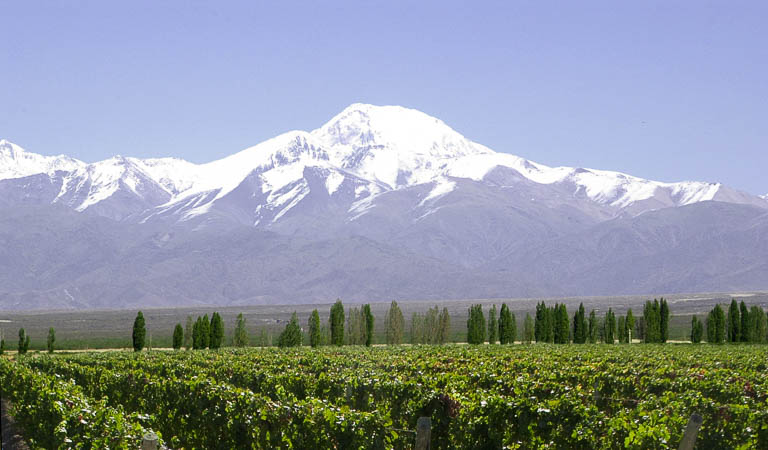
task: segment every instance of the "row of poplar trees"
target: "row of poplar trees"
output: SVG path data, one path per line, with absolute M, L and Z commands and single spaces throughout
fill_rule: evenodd
M 708 314 L 706 320 L 706 332 L 707 342 L 714 343 L 763 343 L 768 342 L 768 325 L 765 311 L 760 306 L 754 305 L 750 308 L 742 301 L 738 303 L 733 298 L 726 313 L 719 303 Z M 704 325 L 695 315 L 692 319 L 691 332 L 691 340 L 695 343 L 700 342 L 702 338 Z
M 468 311 L 467 330 L 467 342 L 470 344 L 482 344 L 487 341 L 491 344 L 501 343 L 502 344 L 513 344 L 517 338 L 517 320 L 514 313 L 513 314 L 504 302 L 497 317 L 497 312 L 496 305 L 492 305 L 489 311 L 487 323 L 482 310 L 482 305 L 478 304 L 471 306 Z M 526 331 L 530 328 L 532 334 L 533 325 L 528 323 L 531 317 L 527 315 L 525 327 Z M 524 331 L 523 341 L 529 333 Z
M 612 344 L 617 341 L 621 343 L 629 343 L 634 335 L 636 320 L 630 308 L 626 315 L 617 318 L 611 307 L 606 311 L 602 319 L 598 318 L 595 310 L 591 310 L 588 317 L 582 302 L 571 318 L 568 314 L 566 305 L 557 303 L 549 308 L 543 301 L 536 305 L 534 328 L 534 338 L 536 342 L 563 344 L 573 343 L 581 344 L 602 342 Z

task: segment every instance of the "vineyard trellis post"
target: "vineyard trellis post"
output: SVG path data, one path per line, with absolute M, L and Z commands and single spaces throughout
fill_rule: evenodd
M 684 435 L 679 446 L 679 450 L 693 450 L 696 440 L 698 431 L 702 424 L 703 420 L 702 416 L 697 413 L 693 413 L 690 418 L 688 423 L 685 429 Z
M 415 450 L 429 450 L 431 441 L 431 417 L 420 417 L 417 422 L 416 441 Z
M 157 434 L 151 431 L 144 435 L 142 443 L 141 450 L 158 450 L 159 446 L 159 439 Z

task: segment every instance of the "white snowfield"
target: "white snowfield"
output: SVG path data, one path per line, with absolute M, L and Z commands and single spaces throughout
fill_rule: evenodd
M 325 177 L 324 188 L 333 196 L 348 177 L 356 178 L 355 202 L 349 212 L 364 214 L 374 196 L 383 191 L 400 189 L 430 183 L 433 190 L 421 203 L 449 194 L 458 185 L 450 179 L 463 178 L 482 182 L 496 168 L 511 168 L 532 182 L 542 184 L 563 184 L 572 190 L 573 194 L 619 210 L 652 198 L 664 206 L 679 206 L 714 199 L 724 189 L 721 184 L 698 182 L 662 183 L 611 171 L 564 167 L 550 167 L 506 153 L 499 153 L 469 140 L 439 120 L 416 110 L 395 106 L 380 106 L 353 104 L 319 128 L 311 132 L 291 131 L 219 160 L 204 164 L 196 164 L 175 158 L 144 159 L 116 157 L 90 164 L 65 156 L 44 156 L 27 152 L 20 147 L 5 140 L 0 140 L 0 180 L 20 178 L 42 174 L 65 177 L 58 198 L 64 198 L 71 189 L 87 190 L 87 195 L 74 208 L 82 211 L 109 198 L 123 188 L 141 197 L 151 183 L 163 191 L 167 202 L 156 207 L 164 211 L 179 205 L 188 205 L 186 217 L 204 213 L 217 201 L 234 190 L 248 177 L 258 177 L 268 203 L 258 207 L 281 210 L 273 220 L 278 219 L 307 196 L 310 188 L 303 181 L 306 168 L 320 168 Z M 741 196 L 756 197 L 730 190 Z

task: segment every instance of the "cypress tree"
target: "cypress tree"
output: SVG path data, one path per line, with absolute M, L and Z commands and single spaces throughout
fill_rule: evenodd
M 492 305 L 491 309 L 489 310 L 488 317 L 488 340 L 489 344 L 496 344 L 498 340 L 498 334 L 499 330 L 498 325 L 496 306 Z
M 613 313 L 611 307 L 606 313 L 603 324 L 603 338 L 605 343 L 609 344 L 613 344 L 615 335 L 616 325 L 615 317 Z
M 5 340 L 1 338 L 0 338 L 0 355 L 3 355 L 5 351 L 5 345 L 6 347 Z
M 526 313 L 526 316 L 524 320 L 523 327 L 523 334 L 522 339 L 523 343 L 530 344 L 534 340 L 535 336 L 534 322 L 532 317 L 531 317 L 530 313 Z
M 319 346 L 321 338 L 320 331 L 320 321 L 318 309 L 314 309 L 311 314 L 308 321 L 308 326 L 310 346 L 314 348 Z
M 741 320 L 739 308 L 737 302 L 733 298 L 728 310 L 727 326 L 728 338 L 728 342 L 735 343 L 740 342 L 741 338 Z
M 47 349 L 49 353 L 54 353 L 55 341 L 56 340 L 55 335 L 55 331 L 53 327 L 51 327 L 48 334 L 47 341 Z
M 202 341 L 201 337 L 202 317 L 198 316 L 194 324 L 193 329 L 193 349 L 197 350 L 201 349 Z
M 175 350 L 179 350 L 182 346 L 184 338 L 184 331 L 182 326 L 179 322 L 174 329 L 172 341 L 172 345 Z
M 514 342 L 514 337 L 511 337 L 513 324 L 512 321 L 512 316 L 509 309 L 505 303 L 503 303 L 500 310 L 499 319 L 499 342 L 502 344 L 508 344 Z
M 340 346 L 344 345 L 344 321 L 345 317 L 343 305 L 339 298 L 331 308 L 330 315 L 331 341 L 333 345 Z
M 402 343 L 404 331 L 404 317 L 396 301 L 392 301 L 385 318 L 386 328 L 386 342 L 390 345 L 398 345 Z
M 363 313 L 365 320 L 365 327 L 366 331 L 365 344 L 368 348 L 372 345 L 373 341 L 374 327 L 374 323 L 375 319 L 371 311 L 370 304 L 363 305 Z
M 135 320 L 133 326 L 132 338 L 134 351 L 139 352 L 144 348 L 145 342 L 146 331 L 145 320 L 142 312 L 139 311 Z

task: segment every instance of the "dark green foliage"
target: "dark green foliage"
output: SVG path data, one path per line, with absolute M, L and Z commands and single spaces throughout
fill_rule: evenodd
M 588 342 L 592 344 L 597 343 L 598 331 L 598 326 L 596 314 L 594 310 L 591 310 L 589 317 L 588 324 Z
M 143 313 L 139 311 L 133 325 L 132 338 L 133 347 L 134 351 L 139 352 L 144 348 L 145 344 L 146 328 Z
M 184 331 L 182 326 L 179 322 L 175 327 L 172 337 L 172 346 L 174 350 L 178 350 L 182 347 L 184 338 Z
M 5 345 L 6 347 L 5 341 L 4 339 L 0 339 L 0 355 L 3 355 L 5 351 Z
M 236 325 L 233 336 L 233 346 L 238 347 L 246 347 L 249 342 L 249 338 L 246 324 L 246 320 L 241 312 L 237 317 L 236 321 Z
M 585 308 L 581 302 L 577 311 L 574 315 L 573 322 L 573 342 L 579 344 L 583 344 L 587 342 L 588 336 L 588 327 L 585 312 Z
M 309 340 L 311 347 L 319 347 L 321 339 L 320 319 L 318 310 L 314 309 L 309 318 L 308 323 Z
M 483 344 L 485 341 L 485 333 L 486 329 L 485 318 L 482 311 L 482 305 L 478 304 L 469 307 L 469 317 L 467 323 L 467 342 L 474 345 Z
M 488 316 L 488 342 L 491 344 L 496 344 L 498 340 L 499 328 L 496 306 L 493 304 L 489 311 Z
M 385 318 L 386 332 L 386 343 L 390 345 L 398 345 L 402 343 L 404 331 L 404 317 L 396 301 L 392 301 Z
M 720 305 L 718 304 L 707 314 L 706 324 L 707 342 L 712 343 L 723 343 L 726 339 L 726 320 L 725 313 Z
M 662 319 L 661 306 L 658 300 L 654 299 L 653 303 L 649 301 L 646 302 L 643 311 L 643 332 L 644 342 L 649 343 L 659 343 L 663 342 L 662 337 Z M 667 303 L 662 299 L 665 305 Z
M 727 324 L 728 342 L 735 343 L 740 342 L 741 338 L 741 320 L 739 308 L 737 302 L 733 298 L 728 310 Z
M 603 325 L 603 342 L 609 344 L 614 344 L 615 340 L 616 328 L 616 319 L 614 314 L 611 308 L 605 314 Z
M 626 324 L 626 320 L 624 316 L 618 316 L 617 334 L 619 343 L 627 343 L 627 339 L 628 335 Z
M 742 342 L 750 342 L 751 334 L 751 326 L 749 314 L 749 311 L 743 299 L 740 303 L 740 331 L 741 329 L 740 340 Z
M 202 318 L 201 323 L 200 331 L 201 347 L 203 349 L 210 348 L 211 329 L 209 317 L 206 313 Z
M 296 311 L 294 312 L 289 323 L 281 334 L 278 339 L 278 347 L 294 347 L 301 346 L 303 342 L 303 336 L 298 320 Z
M 536 306 L 536 318 L 534 326 L 535 332 L 535 337 L 537 342 L 546 342 L 551 343 L 555 342 L 555 334 L 560 332 L 558 328 L 557 311 L 557 305 L 553 308 L 548 308 L 544 302 L 542 302 Z
M 19 331 L 18 354 L 21 355 L 25 354 L 27 352 L 28 346 L 29 338 L 26 334 L 24 328 L 21 328 Z
M 368 348 L 373 344 L 374 328 L 374 323 L 375 319 L 371 311 L 370 304 L 365 304 L 363 307 L 363 313 L 365 321 L 365 329 L 366 333 L 365 338 L 365 344 Z
M 199 315 L 193 325 L 193 349 L 197 350 L 202 348 L 201 329 L 201 325 L 202 319 Z
M 626 325 L 627 337 L 626 342 L 631 344 L 631 340 L 635 335 L 635 319 L 631 308 L 627 311 L 626 320 Z
M 702 323 L 695 314 L 692 318 L 690 339 L 692 343 L 697 344 L 701 342 L 703 333 L 703 325 Z
M 223 342 L 224 334 L 225 334 L 223 321 L 221 317 L 218 312 L 214 312 L 211 319 L 210 330 L 210 334 L 209 345 L 211 349 L 217 349 L 221 348 Z
M 48 353 L 54 353 L 55 347 L 55 342 L 56 340 L 55 335 L 55 331 L 53 327 L 52 326 L 49 330 L 46 343 L 47 343 L 47 347 Z
M 332 345 L 341 346 L 344 344 L 344 325 L 345 317 L 343 305 L 339 298 L 331 308 L 330 313 L 330 317 L 331 341 Z
M 750 308 L 749 316 L 750 318 L 750 327 L 751 331 L 750 336 L 750 342 L 757 343 L 762 343 L 766 342 L 766 313 L 760 306 L 754 305 Z
M 660 338 L 662 343 L 666 343 L 668 339 L 669 335 L 669 322 L 670 312 L 668 304 L 665 298 L 661 298 L 660 305 Z
M 501 344 L 510 344 L 515 342 L 516 326 L 515 320 L 506 303 L 503 303 L 500 310 L 499 321 L 499 340 Z
M 554 334 L 553 339 L 555 343 L 562 344 L 566 344 L 570 342 L 570 322 L 565 303 L 561 304 L 556 304 L 550 313 L 554 320 L 553 321 Z

